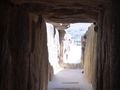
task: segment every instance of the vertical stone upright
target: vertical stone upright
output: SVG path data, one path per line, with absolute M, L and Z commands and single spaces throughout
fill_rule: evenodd
M 87 36 L 85 49 L 84 62 L 84 66 L 85 76 L 89 82 L 90 83 L 92 83 L 93 77 L 96 75 L 93 75 L 94 70 L 95 72 L 96 64 L 97 61 L 96 60 L 96 55 L 97 51 L 96 53 L 97 48 L 96 50 L 97 42 L 97 32 L 94 31 L 94 25 L 92 24 L 88 29 L 87 33 L 86 34 Z
M 112 26 L 111 27 L 107 29 L 109 29 L 111 28 L 112 34 L 112 36 L 110 36 L 110 39 L 113 39 L 110 41 L 112 41 L 110 45 L 111 47 L 111 51 L 110 49 L 111 54 L 110 59 L 110 90 L 119 90 L 120 88 L 120 78 L 119 80 L 120 76 L 120 8 L 119 10 L 120 6 L 120 1 L 118 0 L 112 0 L 112 10 L 110 9 L 112 11 L 111 16 L 112 14 L 112 24 L 108 26 Z M 107 15 L 106 16 L 107 18 Z
M 49 73 L 48 78 L 49 76 L 49 80 L 52 80 L 53 74 L 55 72 L 59 69 L 59 53 L 60 49 L 59 42 L 59 34 L 57 29 L 55 29 L 53 25 L 49 23 L 46 23 L 47 27 L 47 33 L 48 43 L 47 41 L 48 48 L 48 52 L 49 56 L 48 54 L 49 58 L 49 68 L 48 66 Z
M 30 48 L 30 52 L 29 59 L 30 57 L 29 64 L 29 79 L 30 87 L 29 85 L 30 90 L 47 90 L 48 76 L 48 55 L 47 44 L 47 40 L 46 25 L 44 20 L 41 16 L 31 13 L 29 15 L 29 19 L 30 23 L 29 21 L 30 26 L 29 24 L 30 30 L 29 29 L 30 37 L 30 44 L 29 42 Z
M 2 43 L 2 48 L 0 52 L 3 52 L 1 53 L 0 64 L 0 90 L 27 90 L 29 85 L 31 85 L 28 83 L 29 75 L 30 75 L 29 72 L 29 16 L 28 12 L 25 11 L 18 7 L 9 5 L 8 3 L 0 3 L 0 30 L 4 31 L 1 33 L 0 34 L 3 34 L 1 39 Z
M 93 79 L 92 87 L 93 85 L 93 90 L 119 90 L 120 88 L 120 78 L 119 80 L 120 72 L 120 44 L 119 46 L 120 40 L 120 16 L 119 18 L 120 9 L 119 11 L 120 5 L 120 1 L 118 0 L 114 1 L 114 0 L 112 2 L 106 5 L 104 10 L 100 11 L 99 16 L 98 24 L 97 39 L 97 57 L 96 59 L 97 63 L 95 65 L 97 66 L 95 70 L 97 72 L 93 72 L 94 76 Z
M 60 48 L 60 62 L 63 62 L 63 58 L 64 50 L 63 52 L 64 48 L 63 50 L 64 41 L 65 31 L 63 30 L 58 30 L 59 32 L 59 36 Z
M 44 21 L 42 17 L 36 14 L 31 14 L 24 10 L 20 7 L 14 6 L 9 5 L 9 3 L 0 3 L 0 28 L 2 31 L 0 34 L 0 37 L 2 37 L 0 40 L 2 43 L 0 50 L 1 57 L 0 58 L 0 90 L 47 90 L 48 76 L 48 62 L 47 45 L 46 26 Z M 1 36 L 1 34 L 2 34 L 4 35 Z

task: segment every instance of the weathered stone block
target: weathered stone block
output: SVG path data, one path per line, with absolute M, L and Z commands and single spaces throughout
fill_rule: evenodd
M 96 56 L 97 50 L 96 52 L 97 48 L 96 50 L 97 40 L 97 34 L 94 30 L 94 25 L 91 25 L 88 29 L 88 30 L 86 34 L 87 36 L 85 49 L 84 64 L 84 72 L 87 79 L 90 83 L 92 83 L 93 75 L 93 71 L 95 67 L 96 69 Z
M 0 4 L 0 28 L 2 31 L 2 33 L 0 33 L 2 45 L 1 49 L 0 50 L 1 57 L 0 62 L 0 73 L 1 71 L 0 78 L 0 90 L 47 90 L 48 74 L 48 60 L 47 47 L 47 43 L 46 28 L 44 20 L 39 16 L 34 14 L 30 14 L 26 11 L 20 8 L 21 7 L 12 6 L 8 4 L 4 3 Z M 3 34 L 2 36 L 1 35 L 2 34 Z

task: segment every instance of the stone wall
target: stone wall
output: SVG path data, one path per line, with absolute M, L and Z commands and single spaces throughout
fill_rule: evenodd
M 45 24 L 47 25 L 47 41 L 48 39 L 47 43 L 48 47 L 48 51 L 49 55 L 48 54 L 49 58 L 49 61 L 52 66 L 53 66 L 54 70 L 57 70 L 59 67 L 59 58 L 60 52 L 59 39 L 59 34 L 57 29 L 55 29 L 53 25 L 49 23 Z
M 100 11 L 99 22 L 98 38 L 97 53 L 97 60 L 98 62 L 97 73 L 94 79 L 92 80 L 96 83 L 93 84 L 93 90 L 119 90 L 120 88 L 120 82 L 119 78 L 120 74 L 120 45 L 119 47 L 120 39 L 120 19 L 119 15 L 120 11 L 119 12 L 120 4 L 119 0 L 115 0 L 117 1 L 111 1 L 113 2 L 107 5 L 106 4 L 105 11 Z M 97 88 L 96 86 L 97 84 Z
M 114 1 L 111 3 L 106 5 L 104 11 L 100 11 L 99 16 L 98 25 L 97 38 L 95 38 L 97 36 L 92 32 L 87 31 L 87 40 L 85 54 L 85 63 L 84 67 L 85 71 L 85 75 L 89 82 L 93 84 L 92 85 L 93 90 L 119 90 L 120 86 L 120 80 L 118 79 L 120 74 L 120 59 L 119 61 L 120 55 L 120 46 L 119 48 L 120 38 L 119 40 L 120 36 L 120 25 L 119 27 L 120 21 L 119 12 L 120 12 L 118 8 L 120 8 L 120 2 L 118 1 Z M 93 38 L 93 33 L 96 36 L 94 37 Z M 93 44 L 89 44 L 92 42 L 93 42 Z M 97 43 L 96 44 L 96 39 L 97 39 Z M 95 40 L 93 40 L 94 38 Z M 91 50 L 92 48 L 92 52 Z
M 45 90 L 47 89 L 48 73 L 48 53 L 47 44 L 47 40 L 46 25 L 43 19 L 41 19 L 43 18 L 39 16 L 34 14 L 30 14 L 29 16 L 30 20 L 30 47 L 31 45 L 30 50 L 31 48 L 30 57 L 30 74 L 31 74 L 30 76 L 31 84 L 30 88 L 33 90 L 37 89 L 38 90 Z
M 97 51 L 96 53 L 97 38 L 97 32 L 94 31 L 94 25 L 91 25 L 88 29 L 87 33 L 86 34 L 87 36 L 85 49 L 84 64 L 84 70 L 85 76 L 89 82 L 89 83 L 93 83 L 92 82 L 93 77 L 91 76 L 93 76 L 94 68 L 96 68 L 96 57 L 97 53 L 96 55 Z
M 81 48 L 81 54 L 80 58 L 81 60 L 80 64 L 82 69 L 84 68 L 83 62 L 83 58 L 82 47 Z M 81 36 L 81 42 L 83 42 L 84 35 L 86 34 L 85 32 L 85 34 Z
M 1 41 L 0 48 L 0 90 L 47 90 L 48 73 L 47 48 L 47 43 L 45 23 L 40 16 L 33 14 L 29 14 L 27 11 L 27 6 L 29 11 L 33 10 L 31 11 L 38 12 L 40 15 L 40 10 L 43 10 L 43 8 L 38 9 L 36 6 L 37 4 L 25 4 L 26 6 L 25 7 L 21 5 L 15 5 L 9 2 L 9 4 L 7 3 L 2 3 L 1 1 L 0 6 L 0 43 Z M 107 0 L 103 4 L 104 0 L 100 2 L 100 0 L 98 2 L 96 1 L 90 2 L 92 1 L 83 0 L 85 1 L 84 3 L 79 1 L 77 2 L 73 0 L 72 0 L 71 4 L 68 5 L 68 2 L 69 1 L 61 0 L 64 2 L 64 1 L 67 3 L 63 6 L 62 6 L 64 3 L 59 3 L 60 5 L 54 3 L 49 3 L 40 2 L 43 3 L 37 5 L 41 7 L 41 5 L 44 4 L 45 11 L 49 10 L 47 11 L 49 12 L 43 14 L 49 16 L 45 18 L 51 18 L 50 20 L 61 22 L 67 22 L 92 21 L 87 19 L 87 14 L 89 18 L 94 19 L 93 21 L 98 20 L 98 24 L 99 28 L 97 32 L 97 47 L 96 45 L 97 51 L 97 55 L 93 55 L 93 65 L 90 77 L 86 76 L 89 81 L 92 82 L 93 90 L 119 90 L 120 88 L 120 79 L 119 81 L 120 73 L 120 14 L 119 16 L 120 10 L 119 11 L 120 5 L 120 1 L 118 0 Z M 54 10 L 58 7 L 55 6 L 61 7 L 57 10 Z M 98 13 L 99 11 L 99 17 L 97 20 Z M 85 70 L 85 74 L 86 73 L 90 72 Z M 32 6 L 34 7 L 29 7 L 29 5 L 34 5 Z M 68 6 L 71 7 L 71 9 L 68 9 Z M 63 18 L 65 17 L 66 14 L 68 18 Z M 76 8 L 78 8 L 77 13 L 76 12 Z M 80 14 L 78 13 L 81 11 L 83 12 Z M 81 14 L 82 19 L 80 19 L 79 20 Z M 1 0 L 4 1 L 10 1 L 8 0 Z M 91 66 L 91 63 L 87 64 Z M 66 10 L 68 11 L 70 12 L 66 12 Z M 51 17 L 55 16 L 55 18 Z M 92 77 L 92 81 L 90 80 Z M 17 3 L 18 0 L 16 0 Z M 23 0 L 21 0 L 22 3 Z M 47 9 L 45 8 L 48 7 Z M 58 11 L 60 12 L 55 12 Z
M 64 30 L 59 30 L 59 37 L 60 49 L 60 63 L 63 62 L 64 56 L 64 37 L 66 33 Z
M 48 67 L 48 81 L 52 81 L 54 75 L 54 71 L 53 67 L 49 62 Z
M 120 72 L 120 59 L 119 61 L 120 55 L 120 45 L 119 47 L 120 39 L 120 25 L 119 27 L 120 21 L 119 12 L 120 12 L 118 8 L 120 8 L 120 2 L 118 1 L 114 1 L 111 3 L 106 5 L 105 9 L 104 11 L 100 11 L 99 15 L 98 26 L 98 31 L 95 33 L 92 28 L 92 30 L 88 30 L 87 34 L 87 38 L 85 54 L 85 66 L 84 64 L 85 75 L 87 79 L 91 84 L 92 82 L 92 89 L 95 90 L 119 90 L 120 86 L 120 82 L 119 78 Z
M 43 19 L 37 15 L 33 14 L 29 14 L 26 10 L 24 10 L 19 7 L 5 3 L 0 3 L 0 33 L 0 37 L 2 37 L 0 40 L 2 46 L 0 46 L 0 52 L 1 56 L 0 63 L 0 73 L 1 71 L 0 78 L 0 90 L 47 90 L 47 86 L 48 78 L 47 74 L 48 72 L 48 60 L 47 55 L 48 57 L 47 50 L 47 45 L 46 28 L 45 23 Z

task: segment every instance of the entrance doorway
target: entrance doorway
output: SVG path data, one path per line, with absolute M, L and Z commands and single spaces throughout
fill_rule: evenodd
M 53 65 L 54 73 L 54 74 L 51 81 L 49 81 L 48 86 L 48 90 L 92 90 L 92 86 L 86 79 L 84 75 L 84 73 L 82 73 L 83 69 L 84 68 L 79 65 L 83 65 L 80 63 L 84 63 L 82 61 L 81 55 L 82 57 L 81 50 L 82 45 L 81 47 L 82 38 L 86 33 L 88 29 L 88 27 L 90 27 L 92 23 L 73 23 L 75 24 L 70 24 L 70 28 L 66 29 L 65 28 L 65 33 L 64 38 L 62 43 L 63 47 L 62 46 L 63 52 L 63 61 L 62 66 L 60 63 L 59 65 L 59 69 L 56 69 L 56 63 L 55 66 L 53 62 L 56 62 L 58 59 L 58 58 L 54 61 L 52 61 L 56 59 L 55 58 L 51 59 L 52 57 L 53 56 L 49 56 L 50 62 L 52 62 L 51 65 Z M 54 30 L 53 31 L 51 35 L 53 37 L 51 38 L 54 43 L 56 43 L 55 39 L 56 40 L 60 40 L 56 38 L 59 32 L 58 32 Z M 48 46 L 49 49 L 53 51 L 50 52 L 54 53 L 54 50 L 49 48 L 53 48 L 55 48 L 57 47 L 52 45 L 54 44 L 51 44 L 51 47 Z M 55 51 L 57 50 L 56 55 L 61 55 L 57 53 L 60 53 L 60 44 L 58 50 L 56 49 Z M 48 35 L 50 35 L 49 31 L 47 30 L 48 34 L 49 33 Z M 49 51 L 49 55 L 53 55 L 50 53 Z M 51 24 L 52 28 L 55 28 L 52 26 Z M 50 36 L 48 36 L 49 38 L 50 40 Z M 49 45 L 50 43 L 48 39 Z M 60 38 L 60 35 L 59 36 Z

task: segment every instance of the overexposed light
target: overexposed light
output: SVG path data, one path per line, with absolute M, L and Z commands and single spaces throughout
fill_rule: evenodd
M 62 68 L 58 68 L 60 69 L 54 70 L 54 74 L 56 74 L 61 71 L 65 69 Z
M 90 26 L 94 23 L 74 23 L 69 25 L 71 26 L 67 29 L 65 30 L 73 30 L 82 28 L 83 30 L 87 31 L 89 26 Z
M 62 26 L 62 23 L 60 23 L 60 26 Z

